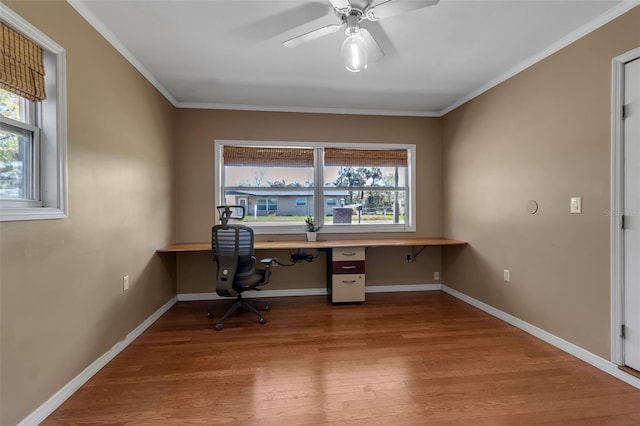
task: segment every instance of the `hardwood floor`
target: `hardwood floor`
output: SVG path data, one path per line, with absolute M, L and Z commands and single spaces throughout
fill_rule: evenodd
M 272 298 L 267 325 L 259 325 L 254 314 L 246 313 L 231 318 L 219 333 L 204 314 L 211 305 L 220 317 L 229 301 L 179 302 L 58 409 L 42 424 L 46 425 L 89 424 L 178 425 L 190 424 L 290 425 L 496 425 L 552 424 L 565 425 L 640 425 L 640 391 L 555 348 L 444 293 L 443 292 L 367 294 L 367 301 L 361 305 L 330 306 L 324 297 Z

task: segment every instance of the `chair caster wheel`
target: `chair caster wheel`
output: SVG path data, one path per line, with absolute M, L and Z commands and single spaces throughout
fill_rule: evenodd
M 216 324 L 215 326 L 215 330 L 217 331 L 221 331 L 223 328 L 223 324 Z
M 208 319 L 210 319 L 214 317 L 214 313 L 212 312 L 208 312 L 206 316 L 207 316 Z
M 264 318 L 260 318 L 259 321 L 260 324 L 264 324 L 268 321 Z
M 270 309 L 270 305 L 268 304 L 266 304 L 264 308 L 265 311 L 269 311 Z

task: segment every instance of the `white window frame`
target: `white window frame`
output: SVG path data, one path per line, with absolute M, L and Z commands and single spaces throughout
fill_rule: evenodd
M 45 87 L 47 99 L 37 103 L 35 110 L 39 141 L 39 151 L 34 160 L 35 197 L 35 201 L 27 201 L 0 199 L 0 221 L 13 221 L 67 218 L 67 122 L 66 99 L 66 50 L 2 3 L 0 3 L 0 19 L 5 23 L 38 45 L 42 47 L 45 70 Z
M 328 224 L 323 224 L 320 233 L 353 233 L 416 232 L 416 214 L 415 210 L 416 198 L 416 166 L 415 161 L 416 144 L 386 144 L 370 143 L 366 144 L 319 142 L 262 141 L 228 140 L 214 140 L 214 180 L 214 207 L 224 203 L 224 168 L 222 152 L 225 145 L 240 146 L 262 146 L 271 147 L 276 146 L 305 147 L 314 149 L 314 218 L 324 218 L 324 178 L 323 173 L 324 167 L 323 160 L 319 154 L 322 148 L 371 149 L 406 149 L 408 153 L 407 182 L 405 209 L 405 224 L 342 224 L 338 225 Z M 259 224 L 251 224 L 256 234 L 292 234 L 303 233 L 305 229 L 304 224 L 279 226 L 273 224 L 263 225 Z
M 35 117 L 35 113 L 36 109 L 34 103 L 23 99 L 27 106 L 26 115 L 26 122 L 17 121 L 0 115 L 0 124 L 11 133 L 24 133 L 30 135 L 29 158 L 26 159 L 27 165 L 25 198 L 19 199 L 1 199 L 3 204 L 8 207 L 19 208 L 37 208 L 41 207 L 40 196 L 39 174 L 40 144 L 40 129 L 37 124 L 38 122 Z

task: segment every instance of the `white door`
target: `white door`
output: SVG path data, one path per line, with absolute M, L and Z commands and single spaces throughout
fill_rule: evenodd
M 623 136 L 624 150 L 624 318 L 624 365 L 640 371 L 640 58 L 625 64 L 624 73 L 624 104 L 625 112 Z
M 243 198 L 237 198 L 238 205 L 243 206 L 245 209 L 245 213 L 248 207 L 247 204 L 247 198 L 245 197 Z

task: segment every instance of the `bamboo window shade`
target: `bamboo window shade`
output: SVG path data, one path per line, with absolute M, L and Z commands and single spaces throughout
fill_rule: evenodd
M 326 166 L 366 167 L 407 167 L 407 163 L 408 159 L 407 150 L 399 149 L 376 149 L 378 150 L 360 149 L 330 148 L 324 148 L 324 158 Z
M 6 90 L 32 101 L 41 101 L 46 99 L 45 89 L 43 55 L 42 48 L 0 21 L 0 87 Z
M 224 146 L 223 155 L 225 166 L 245 166 L 268 167 L 313 167 L 314 163 L 314 150 L 310 148 L 269 147 L 232 146 Z

